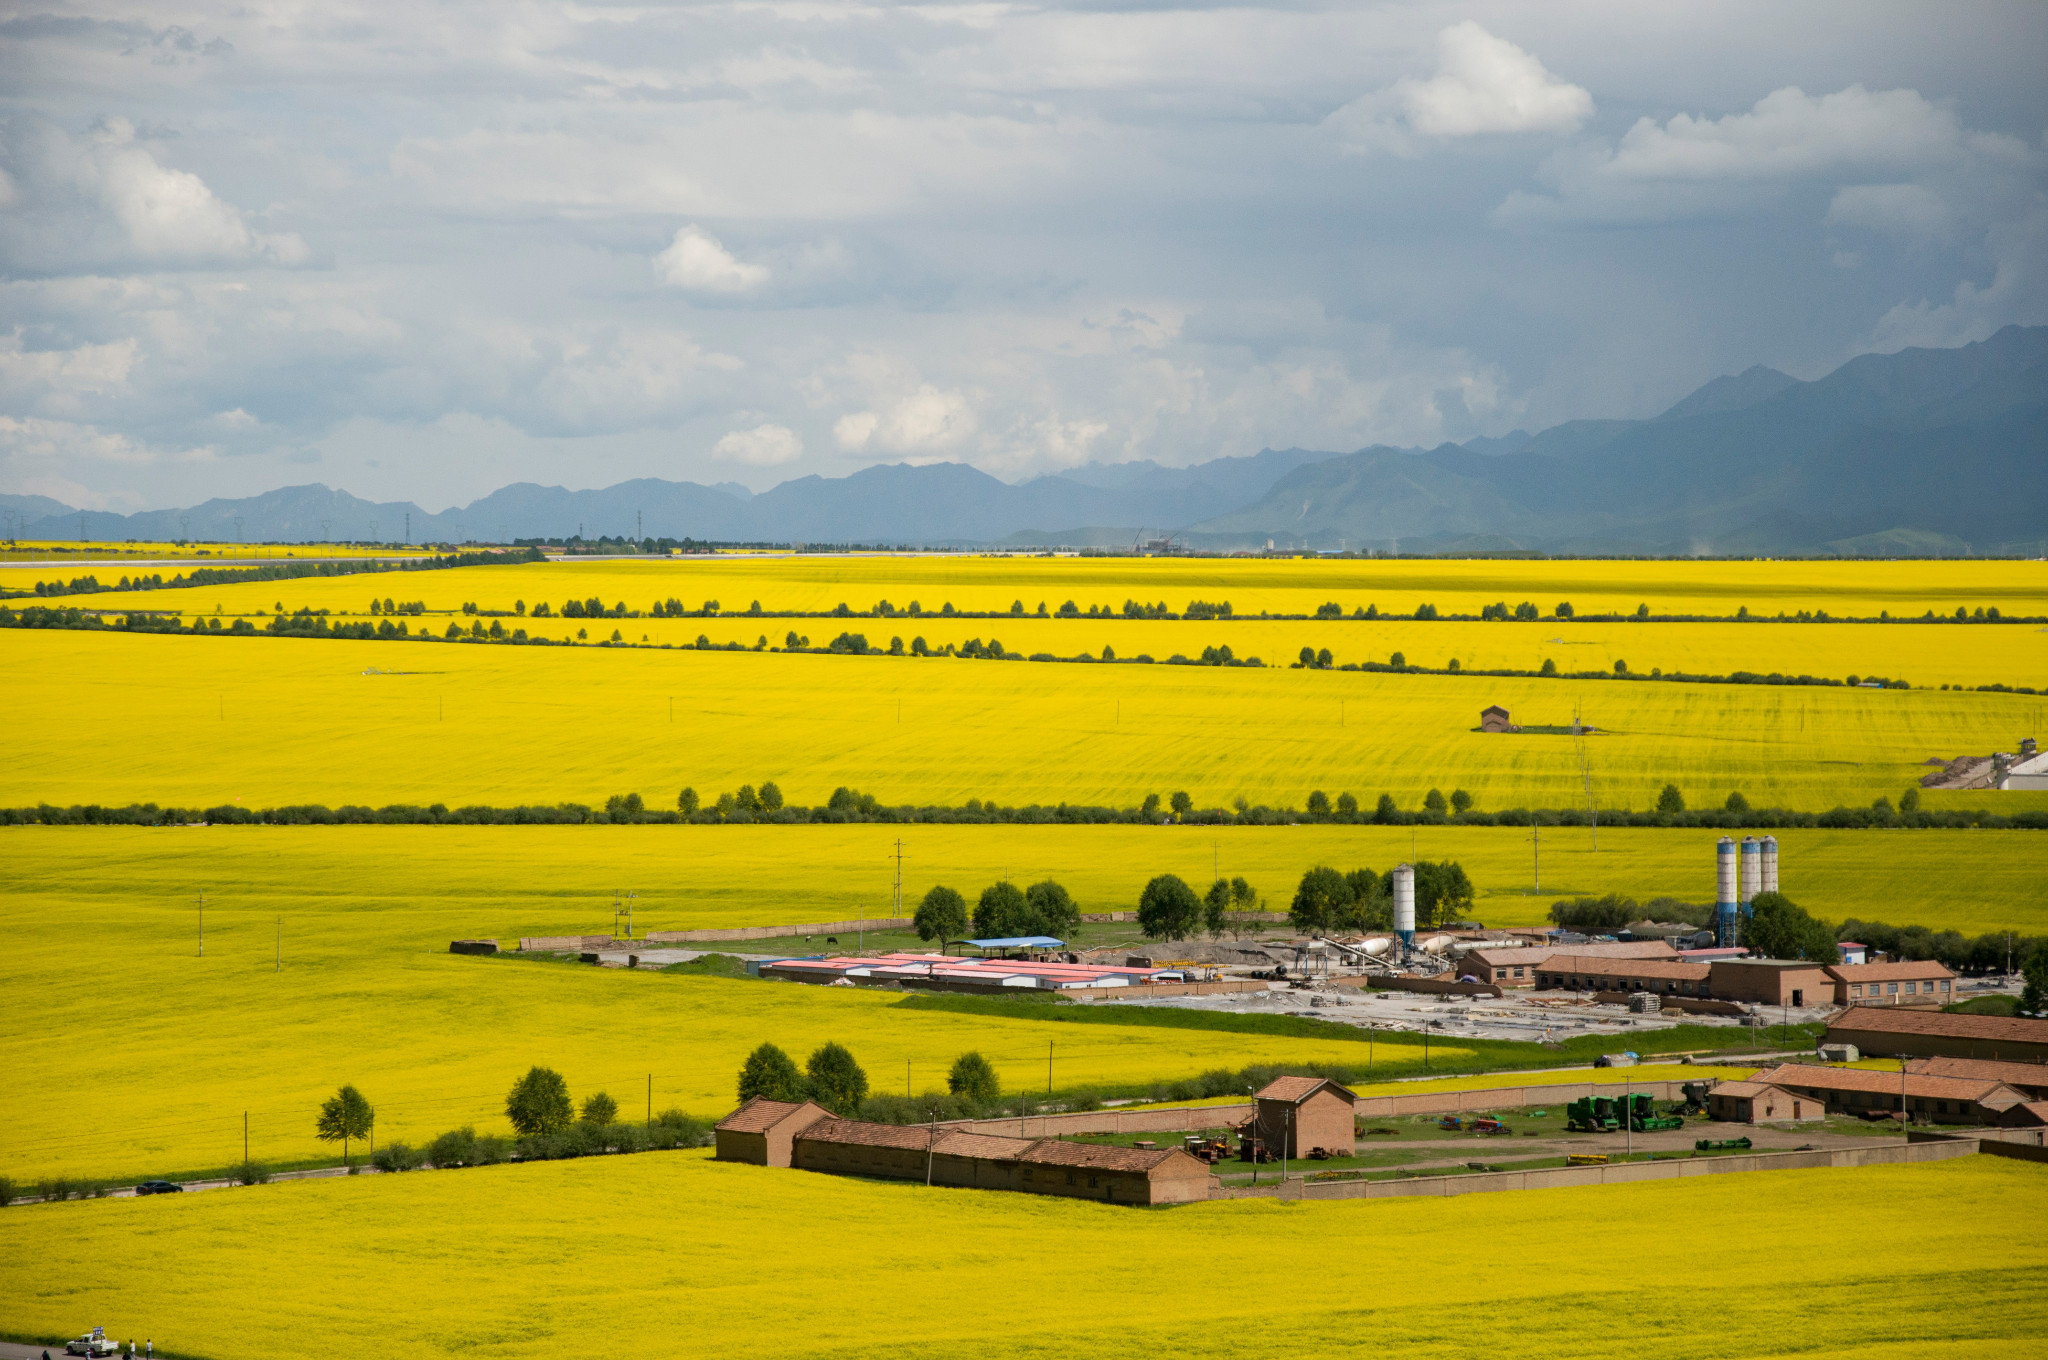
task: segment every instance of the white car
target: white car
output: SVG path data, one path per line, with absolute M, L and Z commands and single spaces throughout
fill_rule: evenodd
M 91 1357 L 115 1357 L 119 1351 L 118 1343 L 106 1337 L 102 1329 L 96 1327 L 92 1332 L 81 1336 L 66 1345 L 64 1354 Z

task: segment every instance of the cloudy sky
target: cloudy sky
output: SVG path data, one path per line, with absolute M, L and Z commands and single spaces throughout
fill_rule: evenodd
M 962 460 L 1012 480 L 1081 463 L 1149 457 L 1172 465 L 1290 445 L 1432 444 L 1580 417 L 1650 415 L 1710 377 L 1761 362 L 1812 378 L 1860 351 L 1975 340 L 2010 322 L 2048 323 L 2048 8 L 2036 3 L 1292 5 L 721 3 L 5 0 L 0 18 L 0 490 L 125 511 L 314 481 L 439 509 L 520 479 L 590 488 L 641 475 L 765 486 L 883 461 Z

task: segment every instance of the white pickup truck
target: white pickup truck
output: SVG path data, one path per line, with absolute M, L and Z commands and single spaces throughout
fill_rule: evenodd
M 65 1348 L 65 1354 L 90 1357 L 113 1357 L 119 1353 L 119 1343 L 105 1336 L 103 1328 L 95 1327 L 92 1331 L 68 1343 Z

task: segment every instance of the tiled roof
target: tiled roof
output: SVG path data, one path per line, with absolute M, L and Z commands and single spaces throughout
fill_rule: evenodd
M 2018 1089 L 2048 1090 L 2048 1064 L 2012 1062 L 1948 1057 L 1933 1057 L 1908 1060 L 1909 1072 L 1930 1075 L 2003 1082 Z
M 1901 1078 L 1898 1073 L 1879 1070 L 1828 1067 L 1805 1064 L 1785 1064 L 1755 1074 L 1751 1080 L 1796 1089 L 1855 1091 L 1897 1095 L 1901 1090 Z M 1905 1094 L 1911 1096 L 1979 1102 L 2002 1087 L 2000 1082 L 1909 1074 L 1904 1077 Z
M 1345 1098 L 1355 1100 L 1355 1094 L 1336 1082 L 1326 1079 L 1307 1076 L 1283 1076 L 1277 1078 L 1256 1093 L 1255 1099 L 1299 1103 L 1326 1086 Z
M 1542 946 L 1519 948 L 1473 950 L 1462 957 L 1467 960 L 1479 960 L 1492 967 L 1540 964 L 1559 954 L 1616 958 L 1672 958 L 1675 951 L 1664 941 L 1604 942 L 1592 941 L 1569 946 Z
M 835 1145 L 887 1147 L 923 1151 L 932 1145 L 931 1131 L 925 1126 L 899 1126 L 840 1119 L 826 1119 L 812 1125 L 797 1135 L 797 1141 L 830 1143 Z
M 1897 1008 L 1896 1007 L 1851 1007 L 1831 1020 L 1830 1033 L 1838 1029 L 1851 1032 L 1860 1031 L 1926 1035 L 1982 1040 L 2048 1044 L 2048 1020 Z
M 1139 1150 L 1134 1148 L 1043 1139 L 1032 1144 L 1018 1159 L 1024 1163 L 1076 1167 L 1100 1170 L 1146 1172 L 1181 1153 L 1176 1149 Z
M 1741 1098 L 1752 1098 L 1764 1095 L 1775 1090 L 1782 1092 L 1783 1088 L 1775 1087 L 1766 1083 L 1746 1081 L 1730 1081 L 1718 1084 L 1709 1091 L 1710 1096 L 1717 1096 Z
M 1667 958 L 1621 959 L 1558 953 L 1543 964 L 1544 972 L 1600 977 L 1704 981 L 1710 976 L 1710 965 L 1672 960 Z
M 1031 1140 L 984 1134 L 954 1131 L 941 1134 L 935 1150 L 938 1154 L 978 1158 L 986 1160 L 1016 1160 L 1033 1145 Z
M 776 1101 L 757 1096 L 749 1100 L 738 1109 L 714 1126 L 715 1130 L 754 1133 L 768 1131 L 802 1108 L 802 1104 Z
M 1955 974 L 1937 961 L 1892 962 L 1871 964 L 1838 964 L 1828 966 L 1827 971 L 1842 981 L 1851 983 L 1930 978 L 1953 978 Z

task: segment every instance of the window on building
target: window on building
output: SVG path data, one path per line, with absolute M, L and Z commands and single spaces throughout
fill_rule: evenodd
M 1889 993 L 1894 994 L 1898 993 L 1898 985 L 1896 982 L 1888 984 Z
M 1513 976 L 1518 979 L 1525 977 L 1525 970 L 1521 967 L 1516 967 L 1513 971 Z
M 1940 984 L 1940 990 L 1945 992 L 1950 990 L 1950 982 L 1944 979 Z
M 1851 984 L 1850 991 L 1850 995 L 1861 997 L 1863 988 L 1861 984 Z

